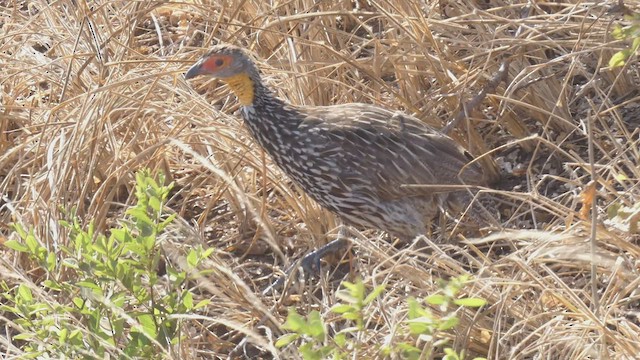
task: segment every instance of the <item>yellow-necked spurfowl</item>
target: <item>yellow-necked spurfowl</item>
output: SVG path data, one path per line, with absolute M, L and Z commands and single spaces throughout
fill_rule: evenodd
M 280 168 L 312 198 L 335 214 L 347 224 L 383 230 L 402 239 L 412 239 L 427 232 L 427 226 L 441 208 L 453 213 L 464 208 L 472 198 L 472 192 L 459 185 L 486 186 L 486 180 L 479 163 L 470 163 L 473 159 L 470 154 L 449 137 L 411 116 L 369 104 L 359 103 L 314 107 L 292 105 L 274 95 L 262 82 L 258 69 L 249 54 L 239 47 L 228 45 L 216 45 L 187 71 L 185 78 L 190 79 L 202 75 L 217 78 L 228 84 L 241 103 L 241 112 L 244 122 L 252 136 Z M 346 240 L 340 239 L 330 244 L 329 249 L 346 245 Z M 313 253 L 315 261 L 326 252 Z

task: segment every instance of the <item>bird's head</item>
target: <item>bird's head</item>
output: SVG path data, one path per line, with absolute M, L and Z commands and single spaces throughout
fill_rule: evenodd
M 238 47 L 230 45 L 216 45 L 189 69 L 185 75 L 185 79 L 190 79 L 202 75 L 217 78 L 227 83 L 238 98 L 242 105 L 252 105 L 254 101 L 256 82 L 260 81 L 257 69 L 250 56 L 242 49 Z

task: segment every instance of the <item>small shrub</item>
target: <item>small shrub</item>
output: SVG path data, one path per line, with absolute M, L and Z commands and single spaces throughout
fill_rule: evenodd
M 477 308 L 486 305 L 486 300 L 479 298 L 458 298 L 459 292 L 470 279 L 466 276 L 462 276 L 446 281 L 440 281 L 441 292 L 426 297 L 423 302 L 412 298 L 408 298 L 408 310 L 406 326 L 401 332 L 408 333 L 422 341 L 424 345 L 419 348 L 407 342 L 401 342 L 395 345 L 395 351 L 401 352 L 406 359 L 416 359 L 423 358 L 423 355 L 431 356 L 431 349 L 438 349 L 443 348 L 444 353 L 443 360 L 456 360 L 465 358 L 464 350 L 459 354 L 454 350 L 446 346 L 448 339 L 443 336 L 445 332 L 453 329 L 458 325 L 459 320 L 456 314 L 460 308 Z M 436 306 L 446 315 L 439 317 L 432 313 L 428 306 Z M 394 351 L 393 345 L 384 350 L 388 354 Z M 478 360 L 483 358 L 474 358 Z
M 355 283 L 343 282 L 343 288 L 335 295 L 344 302 L 334 305 L 331 311 L 341 316 L 347 326 L 331 337 L 327 335 L 325 322 L 317 311 L 312 311 L 306 318 L 297 313 L 294 309 L 290 309 L 283 329 L 291 331 L 278 339 L 276 346 L 282 348 L 297 341 L 300 354 L 306 360 L 313 360 L 329 358 L 338 359 L 345 359 L 355 352 L 361 350 L 358 340 L 369 338 L 371 330 L 364 327 L 371 316 L 368 305 L 384 292 L 384 286 L 378 286 L 367 294 L 365 284 L 360 280 Z M 459 353 L 446 346 L 447 340 L 443 335 L 457 326 L 459 321 L 456 315 L 457 310 L 464 307 L 473 308 L 484 306 L 486 301 L 479 298 L 458 298 L 459 292 L 469 280 L 468 277 L 462 276 L 442 283 L 440 293 L 426 297 L 422 302 L 410 297 L 407 302 L 407 320 L 393 333 L 396 338 L 412 338 L 414 342 L 401 341 L 396 343 L 381 345 L 377 351 L 383 356 L 409 359 L 430 358 L 432 349 L 440 349 L 444 353 L 443 360 L 460 360 L 465 358 L 464 350 Z M 429 310 L 429 306 L 437 306 L 447 315 L 440 317 L 436 316 Z M 425 345 L 420 348 L 415 345 L 416 340 Z
M 359 280 L 355 283 L 342 282 L 343 289 L 339 290 L 335 295 L 345 302 L 333 306 L 331 311 L 340 315 L 345 320 L 354 325 L 343 329 L 332 337 L 327 338 L 325 324 L 317 311 L 312 311 L 307 318 L 302 317 L 293 309 L 289 309 L 287 320 L 283 326 L 285 330 L 292 332 L 284 335 L 276 342 L 276 347 L 283 347 L 299 339 L 301 343 L 298 349 L 305 360 L 324 359 L 330 355 L 333 359 L 346 359 L 351 352 L 358 350 L 359 344 L 356 340 L 359 334 L 368 332 L 364 325 L 369 315 L 365 308 L 384 291 L 384 286 L 380 285 L 368 294 L 363 281 Z
M 162 210 L 172 185 L 164 186 L 164 177 L 159 174 L 157 183 L 146 170 L 136 174 L 136 189 L 137 205 L 127 210 L 118 227 L 110 229 L 104 234 L 96 234 L 92 223 L 85 230 L 72 213 L 72 220 L 61 224 L 70 231 L 69 245 L 60 248 L 57 253 L 41 245 L 32 231 L 27 231 L 17 224 L 13 225 L 19 239 L 5 242 L 5 246 L 28 255 L 45 274 L 41 289 L 33 284 L 22 284 L 12 289 L 5 283 L 1 284 L 3 289 L 1 311 L 12 313 L 21 334 L 13 336 L 13 340 L 22 340 L 24 356 L 32 358 L 46 356 L 56 358 L 105 358 L 108 353 L 129 358 L 163 358 L 184 336 L 181 331 L 181 321 L 176 315 L 189 313 L 205 305 L 204 301 L 194 305 L 192 293 L 185 287 L 189 272 L 167 266 L 168 285 L 161 284 L 157 271 L 162 252 L 157 245 L 158 237 L 174 219 L 174 215 L 166 215 Z M 212 249 L 195 248 L 187 256 L 187 264 L 194 269 L 211 254 Z M 43 296 L 34 296 L 34 291 L 47 293 Z

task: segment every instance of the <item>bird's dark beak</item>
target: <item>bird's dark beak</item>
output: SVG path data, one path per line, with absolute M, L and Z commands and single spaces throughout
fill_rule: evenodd
M 186 80 L 191 79 L 199 75 L 203 74 L 202 69 L 202 62 L 200 61 L 195 64 L 186 72 L 185 77 Z

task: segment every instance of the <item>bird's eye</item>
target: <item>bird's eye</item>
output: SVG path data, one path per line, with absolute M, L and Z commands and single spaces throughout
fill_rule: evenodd
M 214 63 L 217 67 L 222 66 L 224 64 L 224 60 L 222 59 L 216 59 Z

